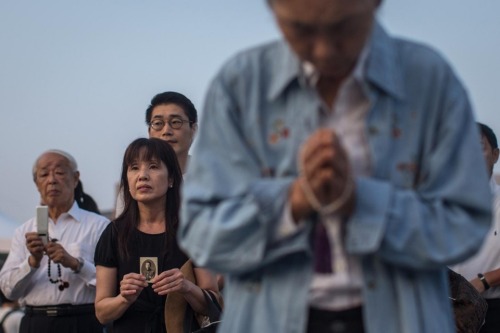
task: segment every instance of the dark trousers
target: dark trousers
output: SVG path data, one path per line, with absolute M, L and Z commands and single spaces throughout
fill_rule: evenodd
M 40 312 L 34 312 L 29 307 L 26 308 L 26 313 L 21 322 L 19 333 L 103 333 L 103 326 L 100 324 L 95 316 L 95 311 L 87 311 L 84 313 L 70 313 L 56 314 L 52 313 L 48 315 Z
M 500 333 L 500 299 L 486 299 L 488 306 L 487 312 L 486 314 L 485 323 L 481 329 L 480 333 Z
M 364 333 L 364 330 L 362 314 L 362 307 L 341 311 L 329 311 L 311 308 L 309 310 L 309 315 L 307 333 Z

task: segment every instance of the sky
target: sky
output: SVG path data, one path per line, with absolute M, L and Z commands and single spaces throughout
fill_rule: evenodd
M 85 191 L 95 199 L 102 210 L 113 209 L 124 149 L 135 138 L 148 136 L 143 114 L 152 97 L 157 93 L 170 90 L 178 91 L 189 97 L 198 109 L 203 126 L 203 99 L 210 81 L 227 59 L 239 51 L 279 37 L 279 33 L 264 0 L 197 0 L 106 0 L 65 1 L 1 0 L 0 5 L 0 212 L 20 223 L 34 216 L 39 197 L 31 175 L 32 164 L 44 150 L 56 148 L 68 151 L 77 160 Z M 500 122 L 497 109 L 500 104 L 500 25 L 498 19 L 500 4 L 497 0 L 483 0 L 479 2 L 448 0 L 386 0 L 377 15 L 383 26 L 392 34 L 425 43 L 437 49 L 452 65 L 467 88 L 478 120 L 487 123 L 500 135 Z

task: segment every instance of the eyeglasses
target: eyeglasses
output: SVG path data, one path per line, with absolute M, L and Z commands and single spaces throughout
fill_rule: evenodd
M 166 121 L 162 119 L 156 119 L 150 122 L 149 124 L 152 129 L 156 131 L 159 131 L 163 129 L 166 123 L 168 123 L 171 128 L 176 129 L 180 129 L 183 125 L 185 123 L 189 123 L 189 124 L 193 123 L 192 121 L 179 118 L 173 118 Z

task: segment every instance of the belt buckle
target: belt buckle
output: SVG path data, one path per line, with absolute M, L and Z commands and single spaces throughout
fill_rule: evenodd
M 47 308 L 46 311 L 46 315 L 49 317 L 57 317 L 58 315 L 58 310 L 55 306 L 54 308 Z

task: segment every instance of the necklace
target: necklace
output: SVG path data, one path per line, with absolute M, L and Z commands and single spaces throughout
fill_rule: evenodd
M 48 262 L 48 267 L 47 271 L 48 273 L 49 281 L 53 284 L 59 283 L 58 290 L 62 291 L 67 288 L 69 288 L 69 282 L 65 281 L 62 280 L 62 276 L 61 267 L 59 263 L 57 264 L 58 278 L 56 279 L 52 279 L 51 272 L 51 265 L 52 261 L 49 257 Z M 50 240 L 53 241 L 57 241 L 54 239 Z

